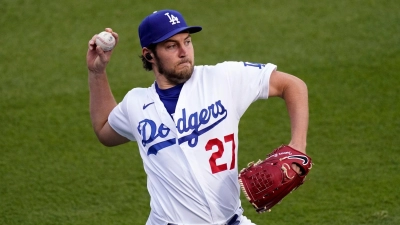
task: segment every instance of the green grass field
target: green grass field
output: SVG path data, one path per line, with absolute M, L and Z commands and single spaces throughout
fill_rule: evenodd
M 128 90 L 136 86 L 147 87 L 153 82 L 153 75 L 143 70 L 138 56 L 141 52 L 137 34 L 137 27 L 143 17 L 155 10 L 169 8 L 181 11 L 189 24 L 203 26 L 203 31 L 193 36 L 197 64 L 213 64 L 227 60 L 270 62 L 278 65 L 278 69 L 298 76 L 306 82 L 309 89 L 310 111 L 310 124 L 307 150 L 315 164 L 308 181 L 269 213 L 258 215 L 242 196 L 246 216 L 259 225 L 305 224 L 310 225 L 364 224 L 379 225 L 400 224 L 400 178 L 399 174 L 400 147 L 400 88 L 400 4 L 396 0 L 280 1 L 160 1 L 99 1 L 1 0 L 0 30 L 2 47 L 0 53 L 0 225 L 76 225 L 145 224 L 149 211 L 149 198 L 146 188 L 146 180 L 136 143 L 110 148 L 102 147 L 92 131 L 88 108 L 89 96 L 85 58 L 88 40 L 106 27 L 112 27 L 120 36 L 120 42 L 115 50 L 108 69 L 109 79 L 116 99 L 120 101 Z M 239 166 L 243 167 L 250 161 L 263 157 L 275 147 L 290 140 L 289 123 L 283 101 L 276 99 L 254 102 L 241 120 Z

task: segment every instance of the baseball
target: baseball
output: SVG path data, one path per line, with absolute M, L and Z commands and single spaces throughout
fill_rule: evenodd
M 101 47 L 103 50 L 104 51 L 109 51 L 113 49 L 115 45 L 115 39 L 112 35 L 111 33 L 103 31 L 97 35 L 96 41 L 96 45 Z

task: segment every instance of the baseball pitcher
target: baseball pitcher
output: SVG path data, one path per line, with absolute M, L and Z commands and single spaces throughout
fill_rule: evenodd
M 118 103 L 114 99 L 107 80 L 106 67 L 114 50 L 104 51 L 95 44 L 96 35 L 89 41 L 87 55 L 90 95 L 90 112 L 93 128 L 100 142 L 107 146 L 115 146 L 131 141 L 137 142 L 147 177 L 147 187 L 151 198 L 150 202 L 151 210 L 146 225 L 212 224 L 247 225 L 255 224 L 243 215 L 240 198 L 241 186 L 252 204 L 258 207 L 257 199 L 250 199 L 255 176 L 248 173 L 241 175 L 238 171 L 238 151 L 239 147 L 238 130 L 239 120 L 251 103 L 257 100 L 277 96 L 285 100 L 291 123 L 291 138 L 287 146 L 296 150 L 296 155 L 305 153 L 308 122 L 308 107 L 307 88 L 303 81 L 289 74 L 277 71 L 277 66 L 269 63 L 236 62 L 232 61 L 219 63 L 215 65 L 195 66 L 192 34 L 203 30 L 198 26 L 188 26 L 180 13 L 174 10 L 161 10 L 148 15 L 140 24 L 138 30 L 142 50 L 141 58 L 144 69 L 154 73 L 155 81 L 147 88 L 134 88 L 127 93 L 122 101 Z M 304 169 L 301 161 L 292 161 L 277 169 L 278 173 L 289 174 L 289 178 L 279 179 L 281 183 L 287 182 L 294 177 L 300 177 L 302 182 L 309 169 Z M 107 27 L 106 31 L 112 33 L 118 45 L 118 34 Z M 269 171 L 262 170 L 256 174 L 265 174 Z M 246 191 L 243 184 L 249 184 L 250 188 Z M 260 211 L 264 211 L 266 204 L 262 204 Z

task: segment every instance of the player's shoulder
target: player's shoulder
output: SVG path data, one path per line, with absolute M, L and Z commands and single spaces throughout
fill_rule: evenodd
M 133 88 L 127 92 L 127 95 L 138 95 L 143 94 L 150 88 L 136 87 L 134 88 Z
M 224 61 L 213 65 L 209 65 L 195 66 L 200 70 L 204 69 L 207 70 L 213 70 L 222 71 L 220 70 L 227 71 L 233 71 L 231 72 L 256 69 L 262 69 L 272 67 L 277 67 L 273 64 L 269 63 L 263 64 L 265 63 L 259 63 L 243 61 Z
M 137 100 L 147 96 L 151 95 L 152 90 L 153 86 L 145 88 L 141 87 L 137 87 L 133 88 L 126 93 L 124 97 L 124 100 L 132 99 L 136 99 Z
M 235 61 L 225 61 L 212 65 L 201 65 L 195 66 L 195 73 L 197 72 L 211 74 L 229 74 L 231 70 L 232 71 L 238 70 L 241 67 L 243 67 L 243 62 Z
M 217 63 L 213 65 L 199 65 L 195 66 L 195 68 L 202 69 L 212 69 L 227 68 L 231 68 L 233 66 L 242 66 L 244 65 L 243 62 L 239 61 L 222 61 L 224 62 Z

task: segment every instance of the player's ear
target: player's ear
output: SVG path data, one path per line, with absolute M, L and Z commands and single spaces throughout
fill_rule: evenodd
M 146 53 L 145 56 L 145 58 L 149 61 L 153 59 L 152 55 L 150 54 L 152 53 Z
M 151 61 L 153 58 L 153 56 L 151 52 L 148 48 L 146 48 L 146 47 L 142 49 L 142 53 L 144 57 L 147 61 Z

